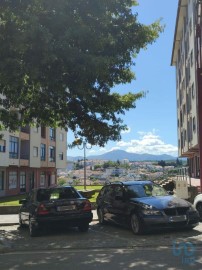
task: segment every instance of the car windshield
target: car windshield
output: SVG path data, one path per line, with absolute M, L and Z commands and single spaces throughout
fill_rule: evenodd
M 135 184 L 137 185 L 133 185 L 127 186 L 127 191 L 129 195 L 130 198 L 138 198 L 145 197 L 160 196 L 164 196 L 168 195 L 168 194 L 165 189 L 158 185 L 152 184 L 145 184 L 143 185 L 139 184 Z
M 65 199 L 69 199 L 78 198 L 80 197 L 76 190 L 75 189 L 70 187 L 69 188 L 65 187 L 67 188 L 58 188 L 46 189 L 42 189 L 38 190 L 37 195 L 37 201 L 41 202 L 42 201 L 54 200 Z

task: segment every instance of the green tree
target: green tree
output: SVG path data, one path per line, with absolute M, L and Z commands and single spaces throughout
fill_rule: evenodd
M 0 53 L 1 57 L 0 66 L 0 105 L 4 105 L 0 111 L 1 129 L 7 128 L 14 130 L 21 126 L 32 123 L 54 127 L 58 126 L 71 129 L 77 136 L 85 137 L 92 146 L 96 144 L 102 146 L 109 140 L 119 140 L 121 136 L 121 131 L 127 128 L 120 116 L 130 109 L 135 108 L 137 100 L 143 97 L 143 93 L 133 91 L 123 95 L 110 91 L 114 86 L 120 84 L 130 83 L 135 77 L 131 70 L 135 57 L 142 48 L 146 48 L 148 44 L 152 44 L 158 37 L 163 28 L 158 21 L 148 25 L 141 24 L 138 20 L 138 15 L 135 11 L 136 1 L 132 0 L 26 0 L 0 0 Z M 19 108 L 19 117 L 17 118 L 12 108 Z
M 58 179 L 57 183 L 60 187 L 61 186 L 67 183 L 67 180 L 63 178 L 59 178 L 61 179 Z

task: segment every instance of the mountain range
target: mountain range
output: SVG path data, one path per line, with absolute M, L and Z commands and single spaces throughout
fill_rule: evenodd
M 123 150 L 115 150 L 99 155 L 95 155 L 87 156 L 86 159 L 95 160 L 108 160 L 115 161 L 120 160 L 127 159 L 130 161 L 150 161 L 171 160 L 175 160 L 178 158 L 173 156 L 165 154 L 160 155 L 156 155 L 148 154 L 147 153 L 143 154 L 130 153 Z M 83 156 L 71 157 L 73 156 L 67 156 L 67 160 L 72 161 L 76 161 L 80 159 L 80 160 L 84 158 Z

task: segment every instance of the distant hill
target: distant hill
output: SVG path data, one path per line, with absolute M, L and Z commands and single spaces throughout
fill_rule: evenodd
M 165 154 L 161 155 L 143 154 L 130 153 L 123 150 L 115 150 L 111 151 L 101 155 L 96 155 L 88 156 L 85 158 L 90 159 L 108 160 L 115 161 L 124 159 L 128 159 L 130 161 L 151 161 L 170 160 L 175 160 L 178 158 L 173 156 Z M 76 161 L 79 159 L 83 159 L 83 156 L 79 156 L 75 157 L 67 156 L 67 160 L 72 161 Z

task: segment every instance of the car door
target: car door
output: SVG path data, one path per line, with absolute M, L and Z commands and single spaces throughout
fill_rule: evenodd
M 126 223 L 127 209 L 127 205 L 124 194 L 125 196 L 124 187 L 121 185 L 116 185 L 115 187 L 114 185 L 114 190 L 112 202 L 111 209 L 111 215 L 114 222 L 120 224 L 124 224 Z
M 113 196 L 113 192 L 114 190 L 112 185 L 110 185 L 105 187 L 104 188 L 104 189 L 101 195 L 98 203 L 102 209 L 105 219 L 106 220 L 111 220 L 112 218 L 112 206 Z

